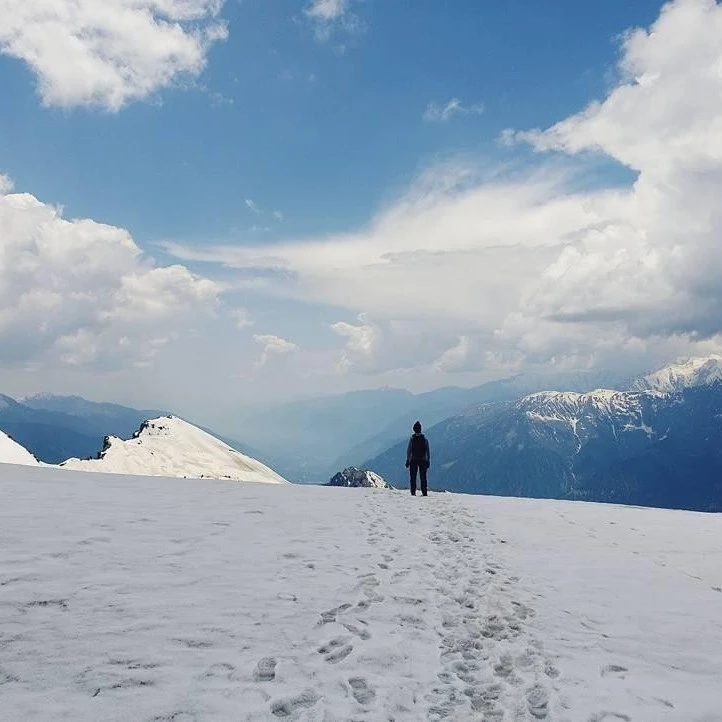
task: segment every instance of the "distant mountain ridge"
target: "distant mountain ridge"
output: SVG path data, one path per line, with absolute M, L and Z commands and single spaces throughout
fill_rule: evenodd
M 483 404 L 448 419 L 428 430 L 432 451 L 431 483 L 448 491 L 598 501 L 714 511 L 722 511 L 722 385 L 707 358 L 681 364 L 684 374 L 678 374 L 678 365 L 655 372 L 639 381 L 657 387 L 652 390 L 628 391 L 600 390 L 584 393 L 547 391 L 532 394 L 515 401 Z M 364 464 L 378 471 L 394 485 L 406 485 L 403 444 L 399 444 Z M 659 384 L 658 379 L 671 380 L 672 384 Z
M 459 413 L 473 404 L 495 401 L 508 401 L 551 386 L 564 390 L 586 391 L 605 383 L 622 383 L 622 376 L 603 372 L 590 371 L 569 373 L 522 374 L 470 388 L 446 387 L 419 394 L 400 389 L 385 388 L 292 402 L 261 411 L 256 409 L 238 424 L 234 434 L 258 450 L 258 454 L 290 480 L 302 483 L 319 483 L 337 470 L 351 464 L 359 466 L 408 436 L 412 423 L 420 417 L 427 427 Z
M 57 396 L 43 394 L 18 401 L 8 396 L 0 395 L 0 430 L 8 434 L 43 462 L 57 464 L 72 456 L 85 457 L 96 454 L 106 435 L 130 436 L 144 420 L 161 415 L 166 412 L 155 410 L 138 410 L 116 404 L 92 402 L 76 396 Z

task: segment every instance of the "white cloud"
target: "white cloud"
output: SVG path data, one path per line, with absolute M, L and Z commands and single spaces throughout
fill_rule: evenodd
M 364 314 L 359 314 L 359 324 L 355 325 L 344 322 L 337 322 L 331 326 L 332 330 L 339 335 L 347 339 L 346 346 L 338 365 L 338 369 L 342 371 L 368 363 L 373 358 L 381 336 L 381 331 L 378 326 L 366 323 Z
M 256 214 L 260 214 L 261 212 L 260 208 L 258 206 L 252 199 L 245 199 L 245 204 L 252 212 Z
M 464 335 L 459 338 L 458 343 L 448 349 L 439 357 L 435 363 L 435 367 L 441 371 L 455 371 L 466 367 L 470 351 L 471 341 L 469 337 Z
M 285 356 L 300 350 L 297 345 L 283 338 L 273 335 L 264 335 L 258 334 L 253 337 L 254 341 L 263 347 L 261 355 L 257 363 L 258 368 L 266 365 L 272 356 Z
M 316 38 L 321 42 L 327 42 L 336 30 L 341 30 L 350 35 L 357 35 L 364 32 L 366 26 L 362 19 L 350 10 L 353 0 L 309 0 L 303 11 L 305 16 L 314 25 Z
M 227 37 L 226 25 L 218 18 L 225 0 L 67 0 L 0 0 L 0 52 L 25 62 L 37 77 L 39 92 L 45 105 L 67 108 L 92 105 L 115 112 L 131 101 L 145 98 L 170 85 L 181 76 L 197 77 L 205 68 L 208 50 L 214 43 Z
M 66 220 L 58 208 L 45 204 L 29 194 L 11 193 L 7 182 L 0 196 L 0 365 L 36 363 L 121 367 L 127 362 L 146 361 L 157 353 L 159 337 L 166 338 L 214 312 L 222 288 L 215 282 L 196 276 L 182 265 L 157 266 L 143 254 L 126 230 L 86 219 Z
M 484 111 L 484 106 L 479 103 L 468 106 L 464 106 L 458 98 L 453 98 L 445 104 L 438 104 L 434 102 L 429 103 L 423 115 L 423 119 L 428 122 L 446 122 L 458 115 L 481 115 Z
M 547 363 L 562 368 L 621 363 L 718 345 L 722 334 L 722 209 L 719 199 L 722 169 L 722 6 L 711 0 L 677 0 L 666 6 L 652 29 L 630 32 L 623 41 L 620 62 L 621 80 L 607 98 L 545 130 L 507 133 L 507 139 L 531 143 L 541 152 L 556 153 L 551 162 L 542 161 L 534 172 L 481 175 L 464 164 L 432 169 L 393 205 L 377 215 L 363 231 L 254 247 L 174 248 L 179 257 L 214 260 L 247 273 L 265 269 L 266 292 L 366 314 L 358 327 L 346 323 L 335 330 L 349 340 L 344 352 L 347 366 L 364 371 L 408 367 L 410 360 L 448 371 L 482 369 L 490 362 L 500 371 Z M 634 183 L 610 189 L 592 187 L 597 164 L 585 164 L 590 151 L 611 158 L 638 173 Z M 381 329 L 369 346 L 367 326 Z
M 252 320 L 248 311 L 242 308 L 236 308 L 231 311 L 231 316 L 235 322 L 237 328 L 242 330 L 242 329 L 250 327 L 254 325 L 254 321 Z
M 280 223 L 284 221 L 284 216 L 282 212 L 276 209 L 273 213 L 275 219 Z
M 14 185 L 12 179 L 5 175 L 0 174 L 0 194 L 4 195 L 9 193 L 13 191 Z
M 304 11 L 309 18 L 326 22 L 336 20 L 343 16 L 350 4 L 350 0 L 311 0 Z

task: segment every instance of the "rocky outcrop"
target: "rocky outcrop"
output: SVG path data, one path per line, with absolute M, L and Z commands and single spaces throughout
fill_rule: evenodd
M 379 475 L 372 471 L 365 469 L 359 469 L 353 466 L 347 468 L 333 476 L 325 486 L 374 488 L 387 489 L 391 488 L 385 480 Z

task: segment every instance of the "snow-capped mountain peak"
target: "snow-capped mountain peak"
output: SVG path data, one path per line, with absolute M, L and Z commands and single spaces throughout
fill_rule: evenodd
M 146 420 L 130 440 L 123 440 L 113 436 L 106 437 L 104 447 L 96 459 L 70 459 L 62 463 L 62 467 L 85 471 L 155 476 L 229 479 L 243 481 L 283 484 L 288 482 L 267 466 L 237 451 L 215 437 L 184 420 L 174 416 Z
M 633 382 L 631 388 L 636 391 L 651 390 L 663 393 L 675 393 L 688 388 L 711 385 L 722 380 L 722 355 L 712 355 L 687 359 L 669 365 Z
M 0 430 L 0 463 L 15 464 L 34 466 L 40 465 L 38 460 L 26 449 Z

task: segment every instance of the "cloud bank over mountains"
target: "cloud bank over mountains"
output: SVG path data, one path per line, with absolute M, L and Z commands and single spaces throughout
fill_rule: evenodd
M 666 5 L 651 28 L 630 30 L 620 42 L 616 82 L 606 96 L 546 129 L 507 129 L 498 140 L 513 158 L 532 156 L 532 163 L 491 166 L 467 155 L 427 168 L 396 200 L 380 209 L 362 228 L 325 235 L 229 245 L 164 242 L 161 248 L 180 262 L 156 261 L 125 229 L 87 219 L 66 219 L 62 209 L 25 192 L 14 192 L 10 178 L 0 176 L 0 363 L 5 366 L 59 364 L 77 368 L 144 367 L 179 335 L 200 334 L 199 348 L 226 354 L 230 345 L 207 330 L 204 322 L 220 313 L 247 343 L 250 355 L 238 360 L 237 375 L 283 370 L 285 382 L 333 373 L 387 379 L 389 374 L 424 374 L 429 386 L 447 384 L 482 369 L 488 378 L 539 367 L 570 368 L 653 364 L 679 354 L 702 354 L 722 350 L 722 205 L 719 201 L 722 167 L 722 8 L 715 0 L 676 0 Z M 114 111 L 204 69 L 210 47 L 226 38 L 222 0 L 120 0 L 53 4 L 50 10 L 38 0 L 1 0 L 0 51 L 25 62 L 36 77 L 44 104 L 63 107 L 92 106 Z M 323 38 L 354 18 L 352 0 L 316 0 L 305 5 L 305 17 Z M 633 182 L 601 187 L 596 179 L 600 160 L 623 167 Z M 270 313 L 259 324 L 256 311 L 277 302 L 294 317 L 277 328 Z M 470 108 L 453 99 L 429 119 L 445 121 Z M 245 210 L 254 213 L 262 208 L 248 197 Z
M 540 154 L 533 170 L 482 174 L 469 159 L 430 169 L 393 205 L 382 211 L 361 231 L 253 247 L 172 247 L 180 258 L 220 263 L 229 268 L 269 272 L 268 293 L 316 304 L 325 303 L 366 319 L 359 326 L 343 321 L 333 329 L 349 341 L 340 361 L 348 369 L 383 371 L 421 362 L 449 370 L 468 370 L 481 365 L 511 370 L 530 363 L 579 366 L 719 347 L 722 324 L 722 210 L 718 195 L 722 171 L 722 8 L 714 0 L 677 0 L 665 6 L 652 28 L 629 31 L 621 41 L 617 83 L 606 98 L 546 129 L 505 132 L 501 140 L 512 146 L 530 146 Z M 589 189 L 594 170 L 585 171 L 594 154 L 618 163 L 637 174 L 632 185 Z

